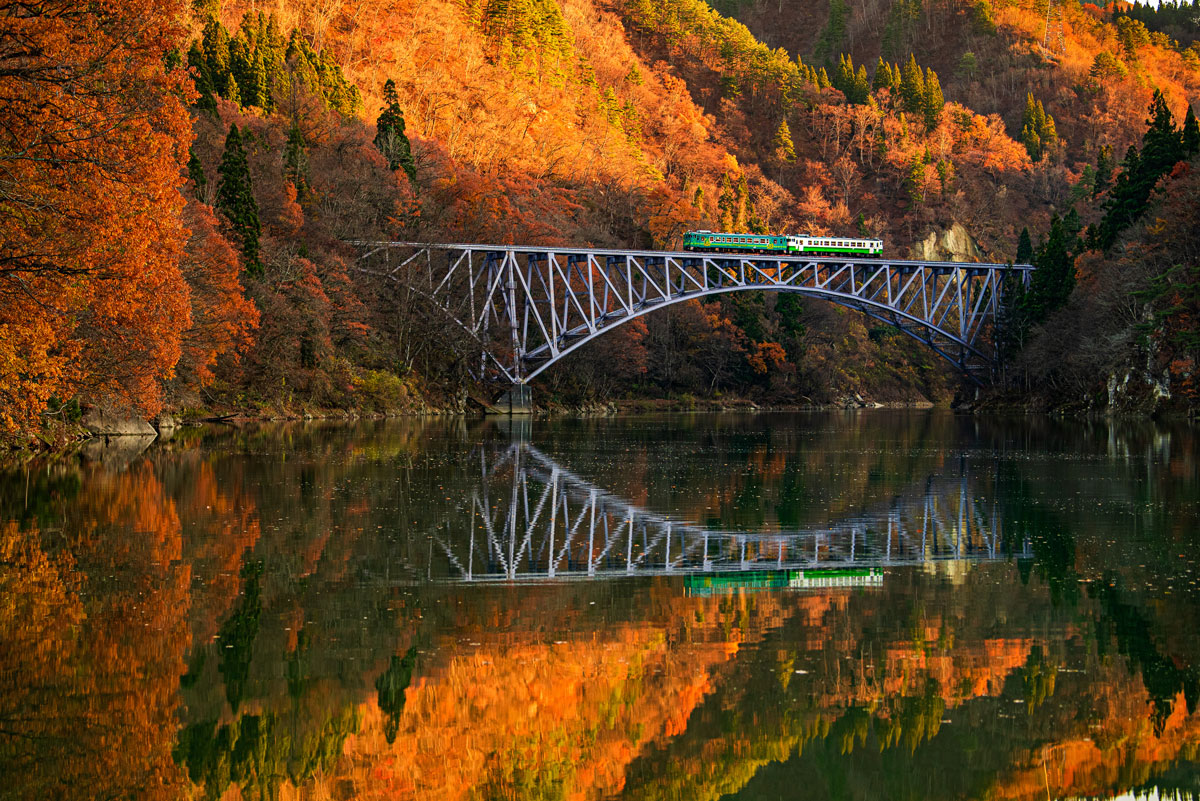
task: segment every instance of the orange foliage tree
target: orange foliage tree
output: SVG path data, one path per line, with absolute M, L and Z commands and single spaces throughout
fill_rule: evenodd
M 253 303 L 245 297 L 239 277 L 240 265 L 236 251 L 218 229 L 216 218 L 209 206 L 190 201 L 185 210 L 185 220 L 192 233 L 181 265 L 191 292 L 192 324 L 183 337 L 181 358 L 177 368 L 178 383 L 187 388 L 207 385 L 213 378 L 213 367 L 220 356 L 227 354 L 237 355 L 239 348 L 251 342 L 251 330 L 258 325 L 259 313 Z
M 64 399 L 85 390 L 152 414 L 160 406 L 161 378 L 169 375 L 180 353 L 179 333 L 188 323 L 187 290 L 178 265 L 185 238 L 180 212 L 181 165 L 190 135 L 183 71 L 166 67 L 168 52 L 180 42 L 185 3 L 115 0 L 86 4 L 57 0 L 33 5 L 0 0 L 0 169 L 0 430 L 27 428 L 54 395 Z

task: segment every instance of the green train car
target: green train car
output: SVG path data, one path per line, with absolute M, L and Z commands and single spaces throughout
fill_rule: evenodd
M 883 242 L 878 239 L 859 239 L 835 236 L 739 234 L 701 230 L 684 233 L 683 250 L 694 252 L 753 253 L 797 255 L 833 255 L 882 256 Z
M 793 590 L 850 588 L 877 588 L 883 585 L 884 575 L 881 567 L 843 567 L 839 568 L 825 568 L 731 571 L 727 573 L 690 574 L 685 577 L 685 594 L 692 596 L 706 596 L 766 590 L 788 589 Z

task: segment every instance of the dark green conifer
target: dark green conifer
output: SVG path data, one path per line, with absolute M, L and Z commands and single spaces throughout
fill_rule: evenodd
M 834 52 L 838 52 L 845 37 L 847 19 L 849 12 L 849 4 L 844 0 L 831 0 L 829 4 L 829 12 L 827 23 L 820 36 L 813 52 L 814 61 L 828 61 Z
M 1029 231 L 1027 227 L 1023 227 L 1019 236 L 1016 254 L 1014 264 L 1030 264 L 1033 256 L 1033 247 Z
M 858 99 L 856 102 L 859 104 L 865 103 L 870 95 L 871 87 L 871 82 L 864 65 L 859 65 L 855 74 L 855 92 Z
M 1057 135 L 1056 128 L 1053 118 L 1045 112 L 1043 104 L 1033 98 L 1032 93 L 1028 93 L 1022 120 L 1021 139 L 1032 161 L 1038 161 L 1057 144 Z
M 995 35 L 997 30 L 994 14 L 990 3 L 986 0 L 977 0 L 972 9 L 972 28 L 977 35 L 990 36 Z
M 938 77 L 932 69 L 926 69 L 923 113 L 926 128 L 929 132 L 936 128 L 941 119 L 945 103 L 943 94 Z
M 199 111 L 212 113 L 216 111 L 215 91 L 203 51 L 198 42 L 192 42 L 187 55 L 187 61 L 198 96 L 194 105 Z
M 973 80 L 978 71 L 978 59 L 972 51 L 968 51 L 963 53 L 956 68 L 956 76 L 966 81 Z
M 251 67 L 251 71 L 255 89 L 256 99 L 255 105 L 267 112 L 273 111 L 273 104 L 268 85 L 266 67 L 264 59 L 264 50 L 263 46 L 257 46 L 254 51 Z
M 1184 139 L 1174 125 L 1171 113 L 1161 92 L 1156 91 L 1151 106 L 1148 127 L 1143 139 L 1143 147 L 1140 153 L 1132 146 L 1128 150 L 1121 171 L 1108 196 L 1105 216 L 1100 222 L 1096 239 L 1100 247 L 1107 249 L 1114 244 L 1119 233 L 1140 217 L 1156 184 L 1180 159 L 1185 157 Z
M 229 34 L 218 20 L 214 18 L 207 21 L 203 30 L 201 44 L 208 75 L 215 93 L 230 100 L 231 85 L 235 85 L 230 69 Z
M 233 232 L 241 244 L 244 270 L 251 275 L 262 275 L 263 269 L 259 254 L 259 238 L 261 234 L 257 204 L 254 198 L 246 153 L 243 147 L 242 137 L 235 124 L 230 127 L 219 171 L 220 178 L 217 191 L 216 206 L 226 217 Z
M 298 198 L 304 199 L 308 193 L 308 164 L 306 147 L 303 135 L 297 124 L 293 123 L 289 131 L 284 153 L 284 169 L 285 177 L 295 186 Z
M 204 198 L 207 185 L 207 181 L 202 165 L 193 148 L 189 148 L 189 157 L 187 165 L 188 175 L 193 184 L 194 189 L 194 193 L 197 199 L 203 200 Z
M 738 232 L 761 233 L 753 228 L 752 223 L 756 218 L 749 194 L 747 180 L 744 174 L 739 177 L 735 190 L 735 212 L 734 223 Z
M 914 56 L 910 54 L 909 62 L 903 67 L 900 89 L 906 110 L 918 113 L 923 113 L 925 105 L 925 80 L 922 72 L 916 61 Z
M 1108 189 L 1112 179 L 1113 167 L 1111 146 L 1104 144 L 1100 149 L 1097 161 L 1095 176 L 1095 181 L 1092 194 L 1093 198 L 1097 197 Z
M 1140 155 L 1142 169 L 1152 188 L 1153 183 L 1182 157 L 1182 143 L 1180 132 L 1175 128 L 1171 112 L 1161 91 L 1156 90 L 1151 104 L 1150 117 L 1147 121 L 1148 128 L 1143 139 L 1143 146 Z
M 1044 321 L 1052 313 L 1066 304 L 1075 284 L 1074 252 L 1077 248 L 1077 237 L 1069 231 L 1067 222 L 1054 214 L 1051 223 L 1051 228 L 1046 240 L 1034 254 L 1033 263 L 1037 267 L 1031 280 L 1028 302 L 1031 319 L 1036 323 Z
M 875 91 L 886 88 L 891 89 L 894 85 L 890 67 L 880 55 L 878 60 L 872 84 L 872 90 Z
M 997 313 L 994 336 L 1001 360 L 1006 361 L 1022 349 L 1030 326 L 1027 294 L 1027 290 L 1019 272 L 1010 267 L 1005 273 L 1002 285 L 1001 301 Z
M 1191 105 L 1189 104 L 1185 118 L 1182 134 L 1182 148 L 1184 157 L 1189 157 L 1197 154 L 1200 150 L 1200 125 Z
M 736 200 L 728 173 L 722 176 L 717 206 L 721 232 L 737 232 L 741 230 L 736 227 Z
M 393 80 L 387 79 L 383 92 L 384 105 L 377 120 L 377 131 L 374 141 L 375 145 L 384 154 L 391 170 L 403 168 L 410 181 L 414 181 L 416 176 L 415 165 L 411 151 L 411 146 L 405 132 L 405 122 L 398 100 L 398 94 Z
M 839 65 L 834 86 L 844 94 L 848 103 L 853 104 L 864 104 L 870 92 L 870 83 L 865 70 L 861 65 L 856 71 L 850 56 L 842 53 L 839 60 Z
M 786 162 L 793 162 L 797 158 L 789 127 L 786 118 L 783 118 L 775 134 L 773 143 L 776 157 L 781 161 Z

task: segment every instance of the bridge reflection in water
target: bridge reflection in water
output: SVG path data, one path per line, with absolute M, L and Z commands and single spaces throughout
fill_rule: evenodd
M 852 516 L 813 528 L 771 531 L 743 531 L 712 528 L 644 509 L 575 474 L 526 441 L 514 441 L 506 446 L 481 447 L 477 453 L 482 478 L 455 518 L 432 538 L 447 563 L 450 581 L 482 582 L 562 580 L 672 574 L 731 574 L 736 571 L 780 571 L 918 565 L 957 560 L 983 560 L 1032 556 L 1029 542 L 1005 540 L 998 499 L 979 500 L 966 460 L 953 473 L 931 474 L 911 491 Z M 792 573 L 786 583 L 807 586 L 814 578 Z M 876 571 L 868 571 L 865 580 L 846 584 L 876 583 Z M 777 572 L 769 581 L 779 581 L 789 574 Z

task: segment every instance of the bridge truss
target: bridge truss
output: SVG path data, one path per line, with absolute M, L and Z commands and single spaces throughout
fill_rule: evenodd
M 588 341 L 647 312 L 686 300 L 745 290 L 794 292 L 853 308 L 924 343 L 978 383 L 990 374 L 997 360 L 990 327 L 1002 305 L 1007 278 L 1028 284 L 1032 266 L 826 257 L 526 247 L 522 246 L 391 242 L 355 242 L 364 253 L 358 265 L 364 271 L 386 277 L 427 298 L 479 343 L 482 375 L 511 386 L 521 386 Z
M 977 499 L 967 467 L 954 474 L 931 476 L 909 496 L 899 497 L 850 518 L 812 529 L 751 532 L 713 529 L 640 508 L 575 474 L 527 442 L 515 441 L 505 447 L 479 448 L 480 482 L 454 518 L 431 536 L 444 565 L 436 572 L 454 581 L 476 582 L 613 578 L 646 575 L 913 565 L 942 561 L 983 560 L 1030 555 L 1027 541 L 1015 555 L 1005 550 L 998 506 Z

